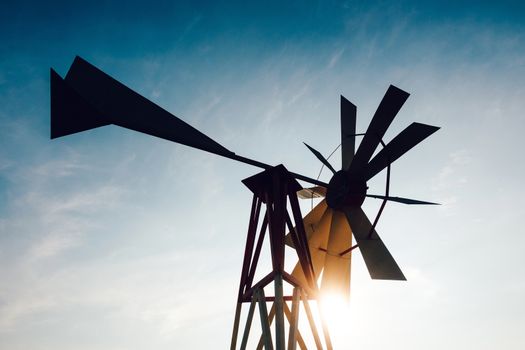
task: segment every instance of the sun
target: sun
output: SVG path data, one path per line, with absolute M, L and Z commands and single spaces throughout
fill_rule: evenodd
M 348 335 L 349 327 L 349 319 L 350 307 L 348 299 L 342 295 L 335 293 L 327 293 L 322 295 L 320 301 L 320 311 L 328 327 L 332 339 L 336 340 Z

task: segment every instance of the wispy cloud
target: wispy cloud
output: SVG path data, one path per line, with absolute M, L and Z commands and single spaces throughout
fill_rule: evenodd
M 63 159 L 52 160 L 42 164 L 38 165 L 31 170 L 34 176 L 38 176 L 47 177 L 51 176 L 56 177 L 63 177 L 70 176 L 76 173 L 81 170 L 88 170 L 89 166 L 85 162 L 81 162 L 79 158 L 74 156 Z
M 468 178 L 463 170 L 471 161 L 472 157 L 469 151 L 465 149 L 460 149 L 462 150 L 455 151 L 449 154 L 448 161 L 446 165 L 442 168 L 434 181 L 433 190 L 436 191 L 440 191 L 451 188 L 453 186 L 457 186 L 468 182 Z
M 28 261 L 35 261 L 54 256 L 68 249 L 79 245 L 81 241 L 81 237 L 78 232 L 74 232 L 77 230 L 75 226 L 75 231 L 71 230 L 67 230 L 67 232 L 61 233 L 52 233 L 42 238 L 29 249 L 28 256 Z
M 55 307 L 63 302 L 63 297 L 59 291 L 54 289 L 50 280 L 58 272 L 46 267 L 49 261 L 60 256 L 70 250 L 81 246 L 86 236 L 96 228 L 96 224 L 88 219 L 89 215 L 100 213 L 120 204 L 125 192 L 120 186 L 102 183 L 96 184 L 86 183 L 72 191 L 54 188 L 57 178 L 77 176 L 88 168 L 80 163 L 73 152 L 69 156 L 59 160 L 52 160 L 34 165 L 15 163 L 9 173 L 16 185 L 18 195 L 13 197 L 7 204 L 10 215 L 0 219 L 0 241 L 2 246 L 8 246 L 12 249 L 0 249 L 0 260 L 3 266 L 0 270 L 0 279 L 12 282 L 0 288 L 0 332 L 14 331 L 24 319 Z M 18 188 L 26 189 L 20 193 Z
M 327 66 L 330 69 L 334 67 L 339 61 L 341 57 L 345 51 L 345 47 L 343 47 L 335 51 L 330 58 L 328 63 Z
M 460 195 L 458 194 L 458 190 L 465 186 L 468 182 L 468 167 L 472 158 L 471 153 L 465 149 L 460 149 L 449 154 L 447 163 L 443 166 L 437 175 L 433 180 L 432 190 L 436 195 L 441 205 L 439 208 L 445 215 L 450 216 L 455 215 L 455 209 L 460 199 Z

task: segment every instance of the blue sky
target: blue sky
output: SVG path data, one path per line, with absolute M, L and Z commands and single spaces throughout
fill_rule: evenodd
M 519 2 L 475 3 L 376 2 L 262 3 L 249 6 L 236 3 L 109 3 L 97 4 L 18 2 L 4 5 L 0 17 L 0 279 L 0 349 L 207 349 L 228 347 L 251 196 L 239 181 L 259 171 L 248 166 L 112 126 L 49 141 L 49 67 L 64 75 L 77 54 L 238 153 L 315 177 L 321 165 L 303 145 L 303 140 L 327 155 L 339 144 L 339 95 L 343 94 L 358 106 L 358 129 L 364 131 L 389 83 L 412 94 L 387 133 L 388 140 L 414 120 L 443 128 L 393 165 L 391 194 L 440 202 L 440 207 L 408 207 L 389 203 L 377 229 L 409 280 L 405 283 L 370 281 L 359 254 L 354 255 L 352 293 L 347 332 L 334 338 L 337 348 L 393 349 L 522 349 L 525 345 L 525 280 L 524 233 L 522 227 L 525 166 L 522 160 L 525 100 L 525 10 Z M 370 181 L 371 192 L 381 193 L 383 177 Z M 372 217 L 379 203 L 367 199 L 365 209 Z M 304 214 L 310 203 L 303 203 Z

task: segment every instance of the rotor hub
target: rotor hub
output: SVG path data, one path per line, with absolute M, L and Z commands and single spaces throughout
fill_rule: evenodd
M 365 199 L 367 190 L 368 188 L 363 177 L 356 174 L 352 174 L 342 170 L 334 174 L 329 183 L 326 196 L 326 201 L 329 207 L 333 209 L 339 209 L 345 206 L 361 206 Z

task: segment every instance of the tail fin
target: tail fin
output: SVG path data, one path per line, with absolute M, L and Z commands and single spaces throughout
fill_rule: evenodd
M 231 157 L 236 155 L 206 135 L 129 88 L 81 58 L 77 56 L 64 80 L 51 70 L 51 139 L 106 125 L 112 124 L 182 144 L 226 157 Z
M 52 69 L 50 78 L 51 86 L 51 139 L 60 137 L 110 124 L 101 117 L 100 113 L 96 110 L 86 101 Z

